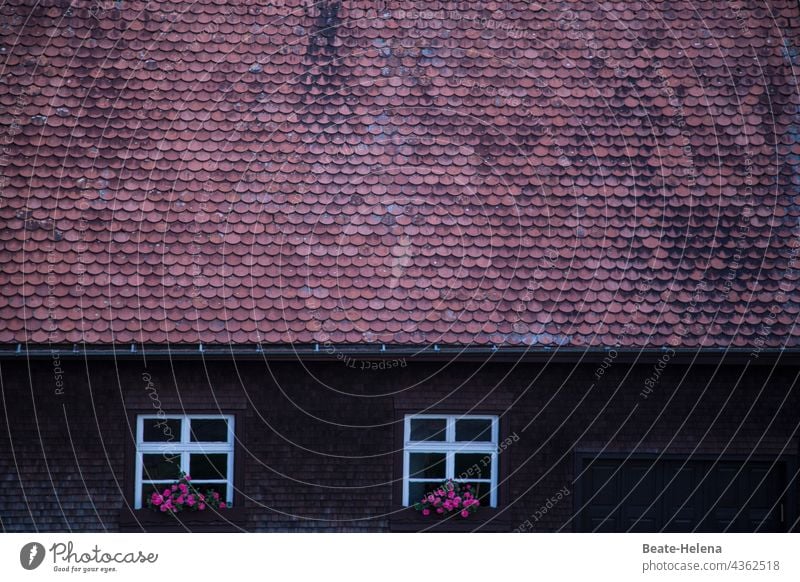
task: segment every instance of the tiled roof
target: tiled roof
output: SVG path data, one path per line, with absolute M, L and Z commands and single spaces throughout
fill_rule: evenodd
M 154 342 L 480 344 L 527 346 L 797 346 L 800 294 L 798 46 L 797 0 L 725 4 L 714 0 L 657 2 L 393 1 L 184 2 L 11 0 L 0 5 L 3 158 L 0 342 Z

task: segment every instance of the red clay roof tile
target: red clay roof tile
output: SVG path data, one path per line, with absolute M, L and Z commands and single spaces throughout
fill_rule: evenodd
M 5 81 L 0 88 L 9 145 L 3 163 L 1 342 L 304 342 L 491 343 L 522 346 L 772 346 L 798 345 L 798 186 L 800 101 L 791 68 L 800 64 L 796 39 L 797 3 L 781 0 L 750 10 L 746 26 L 711 3 L 629 4 L 535 4 L 514 0 L 502 6 L 466 2 L 455 14 L 448 3 L 401 1 L 376 14 L 372 3 L 332 0 L 310 3 L 299 0 L 239 9 L 206 0 L 191 5 L 169 1 L 147 11 L 139 0 L 111 8 L 79 1 L 63 7 L 12 0 L 0 8 Z

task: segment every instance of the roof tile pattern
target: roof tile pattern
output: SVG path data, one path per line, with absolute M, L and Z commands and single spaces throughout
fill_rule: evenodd
M 221 2 L 43 1 L 10 0 L 0 7 L 3 154 L 0 342 L 305 342 L 554 346 L 798 346 L 799 142 L 797 24 L 800 18 L 795 0 L 750 3 L 734 10 L 717 2 L 481 2 L 309 0 Z

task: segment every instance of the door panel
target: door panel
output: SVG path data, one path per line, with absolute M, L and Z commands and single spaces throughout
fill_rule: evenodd
M 667 460 L 634 458 L 627 460 L 602 455 L 596 458 L 583 458 L 579 466 L 582 473 L 576 485 L 579 495 L 576 499 L 578 515 L 576 522 L 578 531 L 594 531 L 687 532 L 691 531 L 722 532 L 785 531 L 785 523 L 781 522 L 780 510 L 787 472 L 784 462 L 749 462 L 726 460 Z
M 662 527 L 654 531 L 682 532 L 690 531 L 694 524 L 698 523 L 702 517 L 702 491 L 698 486 L 699 481 L 702 476 L 697 467 L 689 465 L 685 466 L 677 462 L 663 462 L 662 470 L 663 501 L 661 505 Z
M 587 508 L 586 519 L 592 531 L 616 531 L 618 516 L 618 511 L 615 507 L 620 494 L 619 474 L 615 472 L 616 466 L 614 462 L 601 462 L 589 468 L 591 480 L 599 486 L 591 493 L 591 506 Z

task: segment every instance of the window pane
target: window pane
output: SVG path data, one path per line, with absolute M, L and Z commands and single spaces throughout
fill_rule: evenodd
M 455 478 L 460 480 L 475 479 L 491 479 L 491 465 L 492 459 L 490 453 L 471 454 L 455 454 L 455 463 L 454 470 Z
M 423 496 L 428 493 L 439 487 L 441 484 L 437 482 L 419 482 L 409 481 L 409 493 L 408 502 L 410 506 L 422 500 Z
M 147 480 L 157 480 L 180 479 L 180 468 L 181 458 L 180 454 L 170 453 L 157 453 L 153 454 L 143 454 L 143 464 L 142 479 Z
M 410 441 L 446 441 L 446 419 L 425 419 L 412 419 L 410 422 Z
M 445 453 L 410 453 L 410 468 L 409 473 L 411 478 L 431 478 L 444 479 L 446 471 L 445 457 Z
M 214 479 L 225 479 L 227 474 L 227 454 L 208 454 L 199 453 L 190 455 L 190 475 L 193 480 Z
M 190 427 L 191 429 L 191 442 L 228 442 L 228 424 L 227 419 L 192 419 Z
M 456 421 L 456 441 L 465 441 L 492 442 L 492 419 L 464 419 Z
M 143 442 L 180 442 L 181 438 L 181 419 L 169 419 L 147 418 L 143 420 Z

